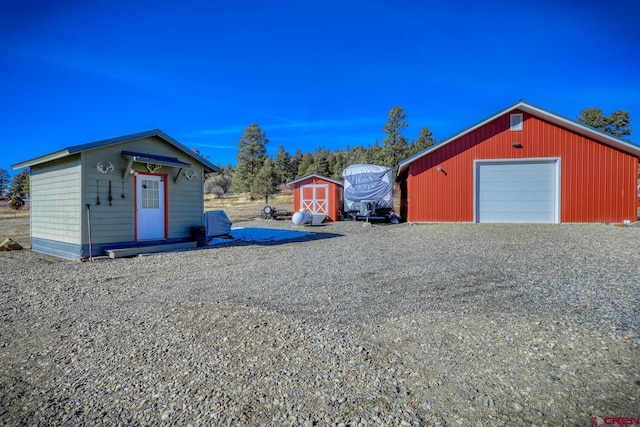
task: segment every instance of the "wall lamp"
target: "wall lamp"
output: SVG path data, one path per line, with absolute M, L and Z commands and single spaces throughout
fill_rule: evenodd
M 446 177 L 447 173 L 447 172 L 443 170 L 441 166 L 438 166 L 437 169 L 437 171 L 443 173 Z
M 522 144 L 519 142 L 512 142 L 512 147 L 517 148 L 522 148 Z

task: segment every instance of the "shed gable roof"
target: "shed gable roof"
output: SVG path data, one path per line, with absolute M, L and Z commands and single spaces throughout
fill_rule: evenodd
M 311 173 L 286 183 L 289 186 L 308 179 L 314 177 L 316 177 L 323 180 L 331 182 L 337 185 L 344 186 L 343 182 L 324 176 L 315 173 Z
M 570 130 L 640 158 L 640 147 L 639 147 L 594 128 L 556 114 L 522 101 L 518 102 L 466 129 L 442 142 L 423 150 L 404 160 L 399 163 L 398 172 L 399 177 L 407 169 L 412 162 L 427 155 L 432 152 L 436 151 L 450 143 L 507 113 L 514 110 L 522 111 L 547 121 L 556 125 Z
M 58 159 L 71 155 L 116 144 L 122 143 L 155 136 L 176 148 L 195 160 L 201 163 L 211 171 L 218 171 L 218 168 L 208 160 L 188 148 L 169 136 L 159 129 L 154 129 L 146 131 L 122 136 L 68 147 L 12 165 L 12 169 L 19 169 L 36 165 Z

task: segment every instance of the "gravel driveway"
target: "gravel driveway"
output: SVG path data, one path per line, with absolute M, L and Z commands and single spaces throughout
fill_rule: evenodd
M 591 417 L 640 417 L 640 228 L 623 228 L 610 225 L 483 225 L 472 224 L 380 225 L 346 222 L 303 228 L 315 235 L 300 240 L 268 244 L 231 243 L 206 249 L 86 263 L 64 261 L 25 251 L 0 253 L 2 326 L 0 330 L 0 423 L 7 425 L 193 425 L 323 425 L 558 426 L 591 425 Z M 236 225 L 304 230 L 286 221 L 255 221 Z

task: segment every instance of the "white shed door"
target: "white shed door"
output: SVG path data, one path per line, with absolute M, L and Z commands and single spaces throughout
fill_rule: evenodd
M 558 199 L 558 159 L 549 160 L 488 161 L 476 161 L 476 222 L 493 223 L 554 223 L 559 222 Z
M 165 239 L 165 189 L 163 177 L 155 175 L 148 175 L 140 173 L 136 177 L 136 222 L 137 240 Z
M 301 208 L 313 214 L 328 214 L 328 185 L 313 184 L 303 185 L 300 189 L 301 201 Z

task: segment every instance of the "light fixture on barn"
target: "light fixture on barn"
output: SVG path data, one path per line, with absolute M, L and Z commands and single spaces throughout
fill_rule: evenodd
M 146 168 L 147 168 L 149 172 L 154 173 L 160 169 L 161 169 L 162 165 L 158 164 L 146 163 Z
M 447 176 L 447 172 L 440 166 L 438 166 L 436 170 L 439 172 L 440 172 L 444 175 Z
M 106 166 L 102 163 L 104 162 L 98 162 L 96 166 L 97 170 L 104 174 L 106 174 L 112 172 L 114 169 L 114 165 L 110 162 L 109 161 L 109 165 L 105 167 Z
M 522 148 L 522 144 L 521 143 L 516 141 L 517 142 L 512 142 L 512 147 L 517 148 Z

